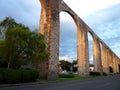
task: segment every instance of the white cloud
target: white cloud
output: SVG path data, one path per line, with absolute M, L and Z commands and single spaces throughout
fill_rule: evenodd
M 64 55 L 66 56 L 61 56 L 60 55 L 59 60 L 70 60 L 68 55 Z
M 100 1 L 96 0 L 70 0 L 72 1 L 68 0 L 63 0 L 68 4 L 69 8 L 70 6 L 72 10 L 76 12 L 79 16 L 83 18 L 84 17 L 95 11 L 97 11 L 101 9 L 107 8 L 114 5 L 118 3 L 120 3 L 120 0 L 98 0 Z
M 69 55 L 67 54 L 63 56 L 59 56 L 59 60 L 66 60 L 72 62 L 74 60 L 78 60 L 74 58 L 76 58 L 76 56 L 74 55 Z

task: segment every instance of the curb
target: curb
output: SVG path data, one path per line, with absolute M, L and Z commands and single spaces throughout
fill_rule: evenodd
M 44 82 L 40 81 L 42 82 L 36 82 L 24 83 L 12 84 L 0 84 L 0 88 L 3 87 L 11 87 L 18 86 L 31 85 L 44 84 L 48 82 Z

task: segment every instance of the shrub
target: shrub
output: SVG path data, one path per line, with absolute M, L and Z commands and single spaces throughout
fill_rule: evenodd
M 33 70 L 31 70 L 31 80 L 33 81 L 37 81 L 35 80 L 39 77 L 39 73 L 37 71 Z
M 16 83 L 27 82 L 31 82 L 36 80 L 37 79 L 39 75 L 37 71 L 33 70 L 19 70 L 5 69 L 0 69 L 0 83 L 11 83 L 9 84 Z
M 90 76 L 100 76 L 100 72 L 90 72 Z
M 8 70 L 5 70 L 3 74 L 4 74 L 4 82 L 7 83 L 20 83 L 21 79 L 21 72 L 18 70 L 6 69 Z
M 30 82 L 30 81 L 31 78 L 30 73 L 31 75 L 30 70 L 22 70 L 22 82 Z
M 0 69 L 0 82 L 1 84 L 4 80 L 4 78 L 3 75 L 4 77 L 3 72 L 5 70 L 1 69 Z
M 70 74 L 59 74 L 59 78 L 74 78 L 74 75 Z
M 29 82 L 36 81 L 37 77 L 38 79 L 39 73 L 37 71 L 33 70 L 22 70 L 22 82 Z

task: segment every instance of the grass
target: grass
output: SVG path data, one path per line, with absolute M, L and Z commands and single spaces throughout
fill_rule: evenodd
M 89 77 L 76 76 L 73 78 L 59 78 L 58 81 L 64 81 L 75 80 L 79 80 L 89 78 Z
M 76 76 L 73 78 L 60 78 L 56 81 L 64 81 L 77 80 L 81 80 L 89 78 L 94 78 L 99 77 L 101 76 Z
M 102 76 L 76 76 L 72 78 L 57 78 L 59 79 L 52 81 L 54 80 L 45 80 L 43 81 L 47 83 L 52 82 L 59 82 L 68 81 L 77 80 L 81 80 L 91 78 L 95 78 L 100 77 Z

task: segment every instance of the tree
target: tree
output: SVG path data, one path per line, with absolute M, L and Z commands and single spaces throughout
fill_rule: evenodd
M 47 57 L 48 59 L 49 54 L 47 50 L 46 49 L 45 41 L 44 40 L 44 36 L 35 32 L 30 31 L 29 28 L 24 26 L 24 25 L 16 23 L 14 19 L 8 20 L 4 19 L 6 20 L 3 20 L 3 24 L 0 24 L 1 25 L 3 26 L 1 27 L 7 26 L 7 29 L 5 33 L 5 39 L 2 43 L 1 41 L 0 50 L 0 55 L 2 59 L 0 60 L 5 60 L 8 64 L 8 68 L 19 68 L 23 63 L 33 61 L 33 62 L 45 60 Z M 9 24 L 5 24 L 5 22 L 6 22 L 9 21 Z
M 69 61 L 61 60 L 60 63 L 60 67 L 63 69 L 61 70 L 71 71 L 71 63 Z
M 77 60 L 73 60 L 72 64 L 73 70 L 73 72 L 77 72 Z
M 0 43 L 0 67 L 4 67 L 3 68 L 7 67 L 7 63 L 5 59 L 3 58 L 2 57 L 2 52 L 3 54 L 2 50 L 3 52 L 3 47 L 5 43 L 5 42 L 1 40 Z
M 12 27 L 16 25 L 17 23 L 14 21 L 15 20 L 10 17 L 6 17 L 6 19 L 1 22 L 0 23 L 0 39 L 3 39 L 1 40 L 5 39 L 5 33 L 8 27 Z

